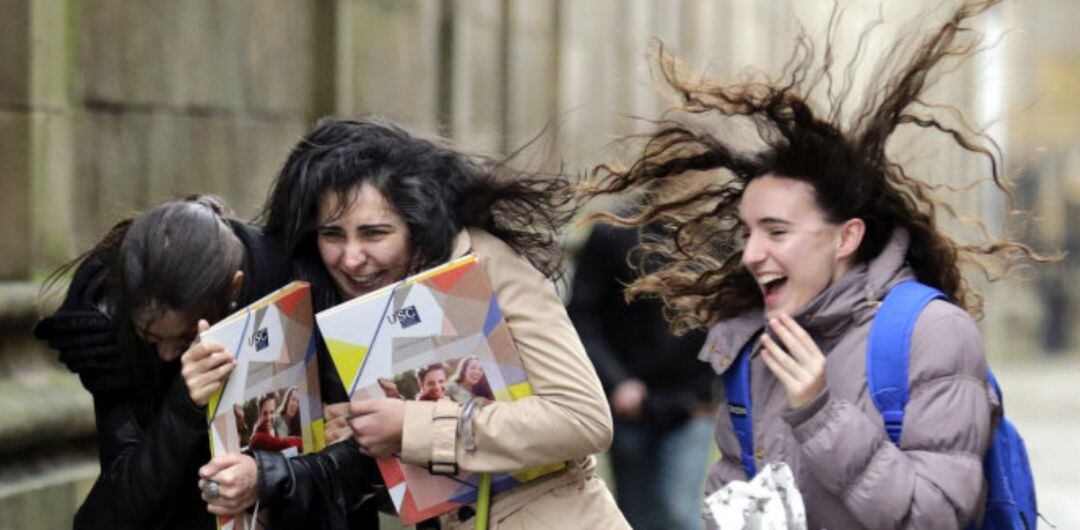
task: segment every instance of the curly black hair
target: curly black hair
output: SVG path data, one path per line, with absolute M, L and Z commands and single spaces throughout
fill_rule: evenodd
M 500 238 L 554 281 L 562 277 L 562 254 L 556 236 L 573 215 L 576 202 L 568 179 L 558 174 L 544 175 L 512 169 L 508 161 L 459 152 L 442 140 L 421 138 L 385 118 L 373 116 L 350 120 L 327 118 L 320 121 L 293 149 L 275 181 L 259 217 L 266 234 L 281 242 L 293 263 L 298 278 L 311 282 L 317 311 L 341 302 L 319 257 L 316 242 L 319 201 L 328 193 L 337 194 L 339 209 L 348 208 L 359 185 L 369 184 L 382 194 L 407 224 L 412 247 L 418 254 L 413 273 L 448 260 L 455 236 L 465 227 L 478 227 Z

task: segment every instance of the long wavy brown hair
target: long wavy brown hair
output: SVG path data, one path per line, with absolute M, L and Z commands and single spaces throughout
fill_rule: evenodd
M 919 281 L 940 289 L 971 314 L 981 316 L 982 299 L 961 275 L 960 264 L 971 262 L 992 279 L 1000 278 L 1025 259 L 1048 260 L 1020 242 L 993 236 L 979 224 L 982 241 L 972 244 L 958 242 L 940 230 L 935 217 L 940 209 L 960 219 L 949 205 L 935 197 L 937 187 L 911 174 L 886 153 L 886 144 L 900 126 L 912 126 L 941 134 L 956 146 L 988 161 L 992 183 L 1011 201 L 1009 178 L 1001 172 L 1001 152 L 993 139 L 967 126 L 958 110 L 948 107 L 949 122 L 934 113 L 942 108 L 923 101 L 922 95 L 935 73 L 947 73 L 957 62 L 975 53 L 983 38 L 969 26 L 970 20 L 1000 1 L 966 1 L 924 40 L 896 43 L 880 62 L 867 95 L 848 123 L 842 123 L 843 103 L 850 98 L 854 75 L 874 23 L 860 32 L 857 48 L 839 80 L 830 72 L 836 59 L 832 40 L 843 15 L 834 7 L 823 55 L 819 56 L 803 31 L 779 82 L 753 77 L 731 84 L 686 75 L 678 60 L 659 47 L 656 64 L 663 82 L 675 92 L 678 102 L 653 123 L 653 130 L 626 138 L 643 144 L 639 156 L 626 166 L 602 165 L 595 169 L 584 193 L 590 196 L 643 190 L 645 199 L 632 216 L 598 214 L 598 218 L 633 227 L 658 222 L 672 237 L 642 244 L 659 267 L 643 273 L 628 289 L 627 296 L 659 296 L 675 332 L 708 325 L 763 305 L 759 288 L 741 263 L 741 231 L 736 210 L 749 181 L 770 174 L 806 181 L 814 187 L 817 203 L 832 223 L 860 217 L 866 224 L 866 232 L 855 259 L 866 262 L 881 252 L 897 226 L 911 234 L 907 260 Z M 729 127 L 747 124 L 758 146 L 744 147 L 746 137 L 727 139 L 717 126 Z M 824 88 L 827 106 L 821 110 L 811 103 L 811 92 Z

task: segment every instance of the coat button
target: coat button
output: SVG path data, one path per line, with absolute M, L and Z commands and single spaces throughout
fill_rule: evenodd
M 759 448 L 755 450 L 755 458 L 759 460 L 763 459 L 765 455 L 763 449 Z

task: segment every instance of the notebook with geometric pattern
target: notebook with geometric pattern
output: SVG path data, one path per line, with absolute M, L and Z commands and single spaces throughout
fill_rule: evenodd
M 317 322 L 339 374 L 354 399 L 385 397 L 409 400 L 452 400 L 462 404 L 477 395 L 498 401 L 513 401 L 533 394 L 520 358 L 488 277 L 475 255 L 468 255 L 317 314 Z M 425 467 L 402 463 L 398 457 L 378 459 L 378 464 L 402 523 L 410 525 L 476 501 L 479 475 L 462 471 L 455 476 L 431 475 Z M 492 492 L 497 492 L 565 467 L 560 461 L 552 465 L 492 476 Z
M 288 455 L 318 451 L 324 446 L 323 420 L 316 352 L 316 337 L 313 333 L 313 308 L 308 284 L 297 280 L 227 317 L 200 335 L 202 339 L 221 343 L 237 360 L 236 366 L 222 388 L 210 398 L 207 409 L 212 455 L 253 450 L 279 451 Z M 224 530 L 246 530 L 260 527 L 246 514 L 241 517 L 218 517 L 218 527 Z

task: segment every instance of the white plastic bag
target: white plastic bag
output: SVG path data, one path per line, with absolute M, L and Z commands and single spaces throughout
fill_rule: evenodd
M 705 516 L 709 518 L 722 530 L 806 530 L 807 526 L 804 505 L 789 467 L 783 463 L 770 463 L 749 482 L 735 481 L 729 483 L 705 499 Z

